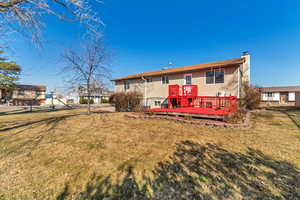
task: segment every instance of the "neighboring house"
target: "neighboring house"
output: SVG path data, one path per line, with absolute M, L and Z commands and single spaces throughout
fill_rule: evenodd
M 100 104 L 102 101 L 102 99 L 104 99 L 108 100 L 112 92 L 106 89 L 102 88 L 93 88 L 90 95 L 90 99 L 93 99 L 95 105 L 96 104 Z M 80 87 L 78 90 L 79 97 L 78 101 L 75 102 L 79 103 L 80 98 L 88 99 L 88 96 L 87 89 L 83 87 Z
M 300 86 L 287 86 L 285 87 L 263 87 L 261 88 L 262 96 L 262 101 L 263 103 L 274 104 L 284 104 L 295 105 L 295 96 L 296 92 L 300 92 Z
M 34 85 L 16 85 L 16 87 L 13 91 L 9 91 L 1 90 L 0 95 L 1 102 L 4 103 L 8 102 L 11 103 L 16 106 L 33 105 L 42 105 L 44 104 L 46 99 L 45 94 L 46 90 L 46 86 Z
M 300 109 L 300 92 L 296 92 L 295 98 L 296 102 L 295 104 L 297 108 L 298 106 Z
M 62 95 L 48 94 L 47 93 L 46 98 L 45 105 L 59 105 L 63 106 L 68 104 L 72 104 L 75 102 L 71 99 L 68 99 L 70 98 Z
M 168 85 L 198 85 L 198 96 L 234 96 L 241 97 L 243 92 L 242 88 L 244 83 L 250 83 L 250 56 L 246 51 L 241 58 L 234 59 L 215 62 L 188 66 L 164 69 L 156 71 L 134 74 L 119 78 L 114 79 L 116 92 L 138 91 L 144 94 L 144 105 L 148 107 L 159 107 L 165 101 L 168 96 Z

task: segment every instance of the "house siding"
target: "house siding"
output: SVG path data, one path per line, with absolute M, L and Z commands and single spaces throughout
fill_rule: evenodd
M 223 92 L 227 95 L 238 96 L 240 87 L 238 85 L 238 69 L 241 68 L 241 65 L 236 65 L 234 66 L 226 67 L 221 69 L 224 69 L 224 83 L 206 84 L 206 72 L 211 70 L 209 69 L 203 70 L 199 70 L 192 72 L 187 72 L 175 74 L 171 74 L 167 75 L 169 78 L 169 84 L 162 84 L 162 76 L 155 76 L 151 77 L 153 82 L 147 82 L 146 86 L 147 106 L 155 107 L 154 102 L 158 101 L 162 102 L 164 100 L 168 97 L 168 86 L 177 84 L 180 85 L 185 85 L 185 74 L 192 74 L 192 84 L 198 86 L 198 96 L 216 96 L 219 92 Z M 142 79 L 130 79 L 125 81 L 129 81 L 130 87 L 127 91 L 137 91 L 145 94 L 145 84 Z M 116 81 L 115 88 L 116 92 L 124 92 L 124 81 Z
M 267 93 L 262 93 L 262 101 L 278 101 L 279 103 L 280 99 L 280 93 L 278 92 L 273 92 L 272 91 L 273 95 L 272 97 L 268 97 L 268 93 L 266 92 Z
M 295 94 L 295 98 L 296 104 L 295 102 L 296 107 L 299 107 L 300 109 L 300 92 L 296 92 Z
M 0 103 L 12 103 L 12 105 L 21 105 L 19 106 L 28 105 L 42 105 L 44 104 L 46 99 L 45 94 L 46 88 L 45 86 L 25 85 L 17 85 L 15 89 L 11 91 L 0 90 L 2 94 L 0 96 Z
M 262 95 L 261 100 L 265 102 L 270 102 L 279 103 L 280 101 L 280 95 L 286 93 L 287 93 L 287 92 L 263 92 Z M 295 92 L 288 92 L 288 101 L 290 103 L 296 102 L 295 101 Z M 273 93 L 273 96 L 272 97 L 268 97 L 268 93 Z
M 45 91 L 37 91 L 27 90 L 23 90 L 20 92 L 24 93 L 22 94 L 21 95 L 19 90 L 14 90 L 13 92 L 12 99 L 36 99 L 38 100 L 45 99 Z

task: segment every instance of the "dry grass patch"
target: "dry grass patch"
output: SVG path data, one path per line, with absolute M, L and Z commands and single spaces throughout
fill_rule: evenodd
M 153 120 L 131 120 L 123 117 L 122 113 L 109 113 L 86 115 L 80 110 L 54 112 L 0 116 L 0 181 L 0 199 L 100 199 L 111 196 L 117 199 L 169 199 L 257 199 L 261 198 L 278 199 L 296 199 L 300 193 L 300 179 L 299 175 L 300 161 L 300 151 L 299 128 L 285 113 L 278 111 L 253 111 L 254 128 L 247 130 L 197 127 L 165 121 Z M 299 111 L 291 111 L 296 118 L 300 116 Z

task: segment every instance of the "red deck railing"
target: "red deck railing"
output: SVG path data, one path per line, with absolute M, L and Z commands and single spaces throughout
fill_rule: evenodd
M 222 116 L 227 114 L 237 112 L 237 96 L 227 96 L 223 97 L 217 96 L 198 96 L 198 85 L 185 85 L 181 86 L 177 85 L 169 85 L 169 95 L 167 99 L 168 101 L 168 108 L 163 108 L 147 109 L 146 111 L 162 112 L 169 113 L 184 113 L 208 115 L 213 115 L 215 116 L 220 115 Z
M 169 97 L 168 109 L 169 108 L 203 108 L 219 110 L 224 112 L 225 113 L 229 113 L 236 112 L 237 108 L 237 97 L 233 96 L 220 97 L 216 96 L 217 97 L 207 96 L 198 96 L 194 97 L 184 96 L 180 96 L 176 97 Z
M 223 110 L 226 112 L 230 113 L 232 112 L 236 112 L 237 108 L 237 97 L 233 96 L 223 97 L 217 97 L 203 96 L 199 96 L 194 100 L 194 104 L 193 107 L 205 108 L 209 108 Z

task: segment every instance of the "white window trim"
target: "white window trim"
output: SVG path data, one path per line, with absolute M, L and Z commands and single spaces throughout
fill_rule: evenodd
M 186 77 L 189 76 L 191 76 L 191 86 L 193 83 L 193 78 L 192 73 L 188 73 L 190 74 L 184 74 L 184 85 L 187 85 L 186 81 Z

